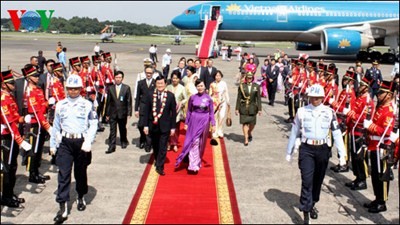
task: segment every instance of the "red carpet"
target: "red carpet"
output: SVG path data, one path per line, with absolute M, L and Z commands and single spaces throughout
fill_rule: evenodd
M 215 20 L 209 20 L 206 25 L 206 29 L 205 29 L 203 34 L 203 39 L 199 47 L 198 57 L 202 59 L 207 59 L 209 58 L 210 48 L 213 43 L 212 44 L 213 32 L 214 32 L 217 25 L 217 21 Z
M 197 175 L 188 174 L 187 169 L 188 163 L 182 163 L 180 167 L 175 169 L 175 160 L 181 150 L 184 140 L 184 136 L 181 131 L 179 152 L 168 151 L 165 166 L 165 176 L 160 176 L 156 173 L 153 164 L 153 156 L 149 161 L 130 206 L 123 221 L 124 224 L 132 223 L 185 224 L 204 224 L 233 223 L 240 224 L 241 222 L 234 189 L 228 163 L 224 141 L 220 138 L 220 145 L 216 147 L 212 148 L 208 139 L 205 152 L 203 158 L 202 167 Z

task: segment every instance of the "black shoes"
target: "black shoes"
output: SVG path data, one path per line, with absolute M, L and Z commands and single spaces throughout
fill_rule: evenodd
M 304 224 L 309 224 L 309 218 L 310 216 L 308 212 L 303 212 L 304 220 Z
M 30 174 L 29 178 L 29 182 L 34 183 L 40 184 L 44 184 L 45 183 L 45 179 L 42 178 L 37 175 L 31 174 Z
M 315 208 L 317 207 L 313 207 L 310 212 L 310 215 L 311 219 L 317 219 L 318 217 L 318 210 Z
M 284 121 L 284 122 L 289 123 L 293 123 L 294 118 L 290 118 L 292 117 L 289 118 L 285 120 Z
M 366 181 L 361 181 L 354 183 L 354 184 L 351 188 L 351 190 L 362 190 L 367 189 L 367 185 Z
M 56 225 L 57 224 L 61 224 L 65 221 L 67 220 L 68 216 L 68 210 L 67 203 L 65 202 L 63 203 L 59 203 L 60 205 L 60 209 L 57 213 L 56 217 L 53 219 Z
M 156 171 L 159 175 L 164 176 L 165 174 L 165 172 L 164 171 L 160 169 L 156 169 Z
M 1 200 L 1 204 L 2 206 L 6 206 L 12 208 L 16 208 L 20 207 L 20 202 L 16 200 L 13 198 L 2 198 Z
M 249 136 L 248 139 L 249 142 L 251 142 L 253 138 L 252 136 Z
M 19 198 L 14 194 L 12 198 L 14 198 L 12 199 L 20 203 L 25 203 L 25 199 L 23 198 Z
M 84 197 L 80 198 L 78 198 L 77 201 L 77 210 L 80 211 L 84 211 L 86 208 L 86 203 Z
M 109 154 L 115 152 L 115 148 L 110 148 L 106 151 L 104 152 L 107 154 Z
M 150 152 L 151 151 L 151 147 L 146 145 L 145 144 L 145 148 L 144 146 L 146 152 Z
M 368 212 L 373 213 L 378 213 L 386 211 L 387 209 L 385 204 L 376 204 L 372 205 L 369 209 L 368 207 Z
M 379 203 L 375 200 L 369 203 L 364 203 L 363 207 L 364 206 L 366 208 L 370 208 L 378 204 Z
M 38 176 L 40 178 L 46 180 L 50 180 L 50 176 L 48 175 L 44 175 L 39 173 Z
M 337 173 L 346 172 L 350 171 L 349 170 L 349 166 L 345 165 L 346 166 L 340 166 L 338 163 L 338 165 L 330 167 L 330 169 Z
M 97 130 L 97 132 L 104 132 L 105 128 L 103 127 L 99 127 Z
M 122 149 L 126 149 L 128 144 L 126 143 L 122 143 L 121 146 Z
M 140 143 L 139 148 L 142 149 L 145 147 L 145 143 Z
M 355 183 L 359 182 L 358 181 L 357 178 L 356 180 L 349 182 L 345 183 L 346 188 L 347 187 L 351 187 L 350 188 L 354 187 Z

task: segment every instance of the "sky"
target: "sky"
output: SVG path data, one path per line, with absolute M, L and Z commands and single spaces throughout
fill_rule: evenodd
M 66 19 L 69 19 L 75 16 L 82 17 L 97 18 L 100 22 L 107 20 L 111 21 L 122 20 L 135 23 L 146 23 L 151 25 L 162 26 L 170 25 L 173 18 L 178 15 L 191 6 L 201 3 L 206 1 L 64 1 L 55 0 L 51 1 L 1 1 L 1 18 L 11 18 L 7 10 L 22 10 L 24 9 L 28 11 L 33 10 L 55 10 L 53 14 L 54 17 L 62 17 Z

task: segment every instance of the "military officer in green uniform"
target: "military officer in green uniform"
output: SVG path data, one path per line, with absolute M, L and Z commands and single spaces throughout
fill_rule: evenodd
M 261 106 L 260 85 L 253 83 L 254 75 L 250 72 L 246 74 L 246 80 L 242 83 L 240 83 L 238 91 L 235 114 L 238 115 L 240 114 L 240 123 L 243 127 L 242 128 L 244 135 L 245 140 L 244 141 L 244 146 L 248 146 L 248 143 L 252 141 L 252 132 L 254 129 L 256 124 L 257 114 L 261 116 L 261 112 L 262 108 Z

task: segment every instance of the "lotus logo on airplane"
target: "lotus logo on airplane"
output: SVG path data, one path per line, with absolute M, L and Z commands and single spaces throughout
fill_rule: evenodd
M 351 47 L 350 41 L 346 39 L 342 39 L 339 43 L 339 46 L 338 47 L 343 49 L 347 47 Z
M 227 6 L 227 11 L 229 12 L 231 12 L 236 11 L 234 12 L 240 11 L 240 6 L 239 6 L 236 4 L 232 4 Z

